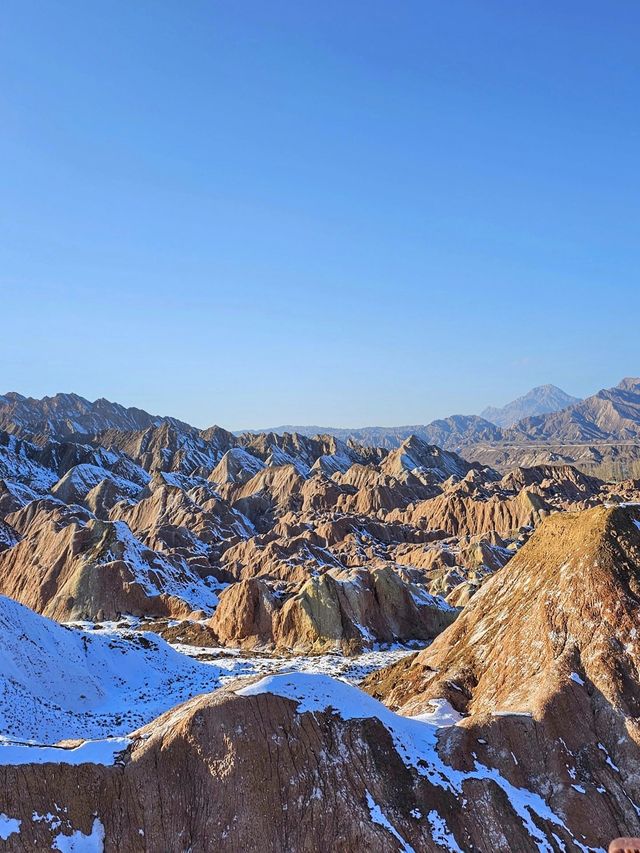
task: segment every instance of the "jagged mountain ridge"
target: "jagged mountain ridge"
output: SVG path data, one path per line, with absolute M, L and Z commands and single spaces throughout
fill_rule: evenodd
M 316 438 L 326 443 L 332 438 L 353 449 L 368 447 L 393 449 L 412 435 L 448 450 L 464 451 L 468 457 L 475 448 L 489 446 L 500 447 L 516 443 L 557 444 L 572 442 L 622 442 L 637 439 L 640 435 L 640 379 L 627 378 L 617 385 L 579 401 L 554 386 L 541 386 L 499 410 L 491 409 L 497 419 L 506 422 L 504 427 L 482 416 L 470 415 L 453 415 L 424 425 L 343 429 L 300 426 L 233 433 L 216 426 L 200 430 L 174 418 L 153 416 L 139 409 L 129 408 L 101 399 L 92 403 L 74 394 L 60 394 L 38 400 L 10 392 L 0 398 L 0 429 L 23 438 L 42 436 L 62 440 L 75 436 L 100 436 L 98 443 L 123 448 L 125 444 L 136 440 L 134 434 L 163 427 L 168 433 L 149 433 L 138 441 L 148 442 L 150 437 L 160 435 L 165 447 L 170 446 L 169 433 L 172 429 L 175 443 L 192 443 L 205 450 L 207 465 L 209 461 L 207 450 L 220 455 L 235 446 L 250 448 L 260 459 L 266 456 L 264 448 L 276 447 L 292 455 L 285 445 L 296 448 L 304 438 Z M 517 414 L 526 414 L 522 417 L 512 423 Z M 541 413 L 533 413 L 534 408 L 545 410 Z
M 135 432 L 106 431 L 87 439 L 93 443 L 41 441 L 38 445 L 0 431 L 0 521 L 0 590 L 41 613 L 63 620 L 111 620 L 126 612 L 137 617 L 185 619 L 210 616 L 218 603 L 217 592 L 227 583 L 243 580 L 246 562 L 272 586 L 284 611 L 275 628 L 256 637 L 255 644 L 297 646 L 297 634 L 307 649 L 337 646 L 356 650 L 366 644 L 434 635 L 427 623 L 428 608 L 433 605 L 436 632 L 443 623 L 439 615 L 452 609 L 433 600 L 429 581 L 396 568 L 388 557 L 398 544 L 424 540 L 422 531 L 374 517 L 378 499 L 393 508 L 440 493 L 446 481 L 479 469 L 456 455 L 412 438 L 390 454 L 345 445 L 333 437 L 254 435 L 243 448 L 232 435 L 218 430 L 208 442 L 197 433 L 165 423 Z M 348 590 L 351 581 L 320 584 L 322 607 L 317 608 L 313 588 L 300 600 L 305 581 L 331 570 L 346 571 L 369 563 L 378 558 L 392 574 L 368 575 L 381 566 L 373 562 L 351 584 L 357 590 L 376 583 L 396 592 L 394 609 L 381 614 L 373 592 L 370 607 L 350 613 L 349 596 L 338 606 L 340 589 Z M 239 635 L 226 625 L 219 638 Z M 234 618 L 246 618 L 236 608 Z
M 427 441 L 504 471 L 521 465 L 558 464 L 578 464 L 584 470 L 622 478 L 640 470 L 640 378 L 626 378 L 612 388 L 604 389 L 585 399 L 567 403 L 568 395 L 553 386 L 542 386 L 508 405 L 505 417 L 511 420 L 524 401 L 529 405 L 563 405 L 559 410 L 525 417 L 509 426 L 500 426 L 481 416 L 456 415 L 427 424 L 403 427 L 372 427 L 357 429 L 321 428 L 323 433 L 335 435 L 345 441 L 350 440 L 392 449 L 412 434 Z M 314 427 L 289 427 L 302 434 L 310 433 L 321 429 Z M 278 433 L 285 428 L 277 428 L 271 431 Z
M 362 445 L 390 449 L 394 449 L 413 434 L 428 443 L 437 444 L 447 449 L 455 450 L 472 440 L 477 441 L 498 441 L 501 437 L 501 431 L 496 425 L 477 415 L 453 415 L 447 418 L 435 420 L 429 424 L 422 424 L 393 427 L 382 427 L 342 428 L 307 426 L 283 426 L 272 428 L 266 431 L 277 434 L 292 433 L 308 436 L 321 434 L 334 436 L 345 442 L 352 441 Z M 237 434 L 242 435 L 262 432 L 261 430 L 247 430 Z
M 505 471 L 515 465 L 561 464 L 565 463 L 574 464 L 601 477 L 622 479 L 640 474 L 640 378 L 625 378 L 615 387 L 603 390 L 561 411 L 524 419 L 504 431 L 500 442 L 494 443 L 472 443 L 464 448 L 464 455 Z
M 42 436 L 61 439 L 76 434 L 88 435 L 110 428 L 121 430 L 137 430 L 167 422 L 182 428 L 188 428 L 188 424 L 173 418 L 154 416 L 143 410 L 133 407 L 128 408 L 101 398 L 91 402 L 74 393 L 61 393 L 39 399 L 24 396 L 14 391 L 0 396 L 0 429 L 21 437 Z
M 505 432 L 504 441 L 515 441 L 524 439 L 536 442 L 588 442 L 637 440 L 640 436 L 640 378 L 624 378 L 616 387 L 603 390 L 561 411 L 524 419 Z
M 217 427 L 204 432 L 164 422 L 139 429 L 30 441 L 0 431 L 0 591 L 57 619 L 119 620 L 97 625 L 93 631 L 64 628 L 0 597 L 0 617 L 12 655 L 0 677 L 8 699 L 0 736 L 0 822 L 10 850 L 49 849 L 103 840 L 105 850 L 184 849 L 284 849 L 304 843 L 312 849 L 404 851 L 586 849 L 602 842 L 600 834 L 636 830 L 634 784 L 612 777 L 607 758 L 626 770 L 636 758 L 633 745 L 621 750 L 618 728 L 596 733 L 574 727 L 587 743 L 584 761 L 574 732 L 564 730 L 567 751 L 544 725 L 539 732 L 508 704 L 509 717 L 490 717 L 500 739 L 454 697 L 453 673 L 446 694 L 427 698 L 420 720 L 397 715 L 344 681 L 293 672 L 230 684 L 229 673 L 256 673 L 243 648 L 277 672 L 274 654 L 289 668 L 320 653 L 335 662 L 341 653 L 378 655 L 378 645 L 434 640 L 433 649 L 465 623 L 477 600 L 500 604 L 500 618 L 520 612 L 512 601 L 505 609 L 494 582 L 519 565 L 536 534 L 568 511 L 639 498 L 640 483 L 608 484 L 565 466 L 496 472 L 412 435 L 391 450 L 372 449 L 331 436 L 233 435 Z M 522 589 L 520 606 L 545 613 L 549 576 L 540 571 L 536 586 Z M 197 654 L 217 651 L 218 667 L 177 658 L 149 630 Z M 515 690 L 538 638 L 525 636 L 508 671 Z M 37 726 L 46 723 L 42 736 L 99 737 L 79 744 L 25 745 L 12 739 L 39 738 Z M 504 644 L 497 617 L 481 638 L 482 655 L 499 656 Z M 597 784 L 597 824 L 585 810 L 582 790 Z M 62 701 L 65 660 L 70 666 L 69 704 Z M 587 600 L 606 600 L 590 580 Z M 583 681 L 597 677 L 585 667 L 574 670 Z M 470 681 L 485 688 L 478 665 Z M 598 719 L 613 719 L 601 703 Z M 582 686 L 564 677 L 570 691 Z M 186 703 L 154 716 L 184 698 Z M 48 646 L 55 664 L 47 667 Z
M 413 434 L 431 443 L 456 450 L 470 443 L 481 441 L 498 441 L 502 439 L 502 432 L 524 418 L 558 411 L 581 401 L 581 398 L 573 397 L 556 386 L 547 384 L 535 388 L 502 407 L 489 406 L 478 415 L 452 415 L 446 418 L 437 419 L 428 423 L 394 427 L 371 426 L 352 429 L 314 426 L 284 425 L 266 430 L 280 434 L 286 432 L 308 435 L 325 434 L 335 435 L 345 441 L 351 439 L 363 444 L 392 448 Z M 260 432 L 263 430 L 249 430 L 246 432 Z

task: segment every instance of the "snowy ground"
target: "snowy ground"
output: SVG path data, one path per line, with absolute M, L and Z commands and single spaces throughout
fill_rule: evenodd
M 339 676 L 355 684 L 369 673 L 399 659 L 412 650 L 404 647 L 368 652 L 349 659 L 337 653 L 313 657 L 248 656 L 226 649 L 197 648 L 183 645 L 173 647 L 156 635 L 111 623 L 91 629 L 64 626 L 43 617 L 0 595 L 0 764 L 20 762 L 24 750 L 15 750 L 18 744 L 52 745 L 62 740 L 123 737 L 173 707 L 198 694 L 212 691 L 239 677 L 297 672 Z
M 299 713 L 329 710 L 345 719 L 374 717 L 387 729 L 402 760 L 420 775 L 457 796 L 465 809 L 464 784 L 467 780 L 490 780 L 499 786 L 538 849 L 550 853 L 553 848 L 538 824 L 541 820 L 568 831 L 561 815 L 555 813 L 537 793 L 513 785 L 498 770 L 474 760 L 473 770 L 459 770 L 447 764 L 437 751 L 438 727 L 459 724 L 460 716 L 445 700 L 435 700 L 432 711 L 415 718 L 401 717 L 355 686 L 365 675 L 410 653 L 411 649 L 398 647 L 367 652 L 351 659 L 338 654 L 291 657 L 260 655 L 247 656 L 229 650 L 170 645 L 155 634 L 137 631 L 129 625 L 105 625 L 91 629 L 59 625 L 0 595 L 0 766 L 41 762 L 113 764 L 129 743 L 127 734 L 198 693 L 209 692 L 241 676 L 261 676 L 251 685 L 235 687 L 237 694 L 248 696 L 268 692 L 296 701 Z M 59 850 L 103 850 L 104 831 L 97 817 L 90 835 L 60 833 L 53 847 Z M 431 836 L 445 849 L 460 853 L 460 848 L 442 816 L 434 809 L 425 816 Z M 405 853 L 415 853 L 367 790 L 367 801 L 372 822 L 382 825 Z M 0 839 L 20 832 L 20 820 L 0 813 Z M 574 849 L 591 850 L 574 838 Z M 61 740 L 76 740 L 55 746 Z
M 172 646 L 179 652 L 195 658 L 210 658 L 209 663 L 223 670 L 228 670 L 228 674 L 221 673 L 220 677 L 221 685 L 237 677 L 251 675 L 292 672 L 317 673 L 341 678 L 357 684 L 369 674 L 393 663 L 425 645 L 414 644 L 410 646 L 397 644 L 390 647 L 378 648 L 350 658 L 338 653 L 309 656 L 282 657 L 277 655 L 269 656 L 229 656 L 229 649 L 219 649 L 203 648 L 178 645 Z

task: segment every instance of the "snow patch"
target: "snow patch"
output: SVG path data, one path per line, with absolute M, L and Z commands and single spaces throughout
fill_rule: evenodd
M 97 816 L 94 820 L 91 833 L 87 835 L 78 830 L 74 831 L 70 836 L 62 834 L 57 835 L 52 845 L 52 849 L 65 853 L 103 853 L 105 834 L 104 827 Z
M 393 712 L 369 695 L 340 680 L 318 675 L 295 673 L 295 674 L 267 676 L 258 682 L 236 691 L 237 695 L 250 696 L 269 693 L 296 701 L 298 713 L 332 711 L 345 720 L 371 718 L 378 719 L 390 734 L 400 757 L 420 775 L 428 778 L 431 784 L 444 788 L 460 798 L 463 794 L 463 783 L 468 780 L 490 780 L 502 789 L 514 811 L 541 853 L 553 853 L 553 847 L 532 816 L 561 828 L 571 835 L 563 820 L 552 810 L 541 796 L 527 789 L 517 787 L 504 778 L 498 770 L 475 761 L 473 771 L 458 770 L 445 763 L 437 751 L 438 727 L 426 719 L 404 717 Z M 591 850 L 573 837 L 574 844 L 583 851 Z
M 409 845 L 385 816 L 378 804 L 376 804 L 368 790 L 366 792 L 367 805 L 369 809 L 371 821 L 385 828 L 399 842 L 401 853 L 415 853 L 414 848 Z
M 9 817 L 4 813 L 0 813 L 0 839 L 7 840 L 11 835 L 20 833 L 20 828 L 22 821 L 18 819 Z
M 85 741 L 79 745 L 74 747 L 45 746 L 31 743 L 17 743 L 2 739 L 0 743 L 0 766 L 13 765 L 53 763 L 76 765 L 84 764 L 113 765 L 118 755 L 124 751 L 130 743 L 129 738 L 109 738 L 102 740 Z M 42 818 L 33 817 L 37 820 Z
M 442 727 L 456 725 L 464 718 L 446 699 L 439 698 L 430 700 L 430 704 L 434 710 L 412 717 L 415 719 L 430 723 L 435 726 Z
M 444 819 L 436 810 L 432 810 L 428 813 L 427 817 L 431 830 L 433 839 L 435 843 L 452 853 L 463 853 L 449 829 Z

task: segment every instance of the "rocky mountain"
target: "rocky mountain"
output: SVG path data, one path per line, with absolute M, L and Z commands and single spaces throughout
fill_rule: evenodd
M 640 378 L 626 378 L 613 388 L 602 390 L 565 410 L 522 420 L 504 434 L 504 441 L 528 440 L 534 442 L 584 442 L 593 443 L 609 441 L 623 442 L 640 438 Z
M 0 809 L 0 845 L 9 850 L 334 850 L 343 851 L 600 850 L 609 836 L 636 831 L 637 676 L 634 634 L 640 572 L 639 515 L 629 504 L 640 501 L 640 481 L 604 482 L 569 465 L 514 467 L 504 474 L 413 434 L 392 448 L 372 448 L 328 434 L 234 434 L 166 421 L 59 436 L 0 431 Z M 454 442 L 453 420 L 438 425 L 439 435 Z M 356 686 L 366 674 L 370 697 Z
M 562 792 L 546 791 L 544 796 L 523 784 L 524 771 L 499 769 L 482 742 L 471 741 L 468 761 L 441 748 L 457 731 L 455 713 L 443 707 L 414 719 L 396 714 L 351 685 L 323 675 L 290 674 L 273 675 L 250 683 L 236 682 L 223 689 L 191 699 L 129 735 L 126 740 L 82 743 L 68 750 L 14 750 L 4 769 L 0 801 L 6 849 L 166 850 L 190 849 L 271 850 L 399 851 L 433 853 L 481 850 L 510 851 L 599 850 L 609 828 L 638 824 L 630 804 L 617 816 L 597 807 L 598 824 L 586 820 L 587 805 L 565 812 Z M 577 803 L 584 795 L 567 785 Z
M 5 516 L 5 523 L 16 533 L 17 543 L 0 554 L 0 591 L 41 613 L 62 620 L 101 620 L 117 618 L 120 613 L 186 616 L 195 611 L 211 613 L 218 602 L 215 590 L 219 585 L 214 577 L 202 578 L 186 559 L 174 554 L 153 551 L 133 535 L 129 527 L 123 521 L 102 521 L 78 505 L 68 506 L 57 500 L 45 498 L 28 503 L 25 507 Z
M 126 408 L 119 404 L 102 399 L 91 402 L 75 394 L 62 393 L 40 399 L 25 397 L 15 392 L 10 392 L 0 396 L 0 429 L 22 437 L 41 436 L 62 439 L 74 434 L 88 435 L 107 429 L 130 430 L 142 429 L 169 421 L 184 428 L 188 425 L 174 419 L 155 416 L 136 408 Z
M 640 602 L 640 514 L 637 508 L 599 507 L 581 512 L 555 514 L 548 518 L 504 569 L 495 574 L 474 597 L 454 624 L 415 658 L 369 677 L 367 689 L 404 714 L 417 715 L 446 700 L 463 718 L 447 734 L 441 747 L 454 761 L 490 764 L 510 778 L 513 785 L 550 795 L 549 804 L 582 839 L 587 849 L 600 849 L 615 834 L 636 834 L 640 829 L 637 805 L 640 795 L 636 769 L 640 752 L 639 703 L 637 613 Z
M 320 434 L 332 436 L 344 442 L 354 442 L 361 445 L 393 450 L 413 435 L 427 443 L 436 444 L 446 449 L 457 450 L 472 441 L 496 441 L 501 439 L 501 430 L 493 423 L 476 415 L 453 415 L 447 418 L 436 420 L 428 424 L 394 427 L 368 427 L 349 429 L 309 426 L 285 426 L 273 428 L 268 431 L 275 434 L 293 433 L 310 437 Z
M 509 428 L 521 420 L 530 417 L 559 411 L 580 402 L 580 398 L 573 397 L 554 385 L 548 384 L 535 387 L 527 393 L 502 407 L 489 406 L 481 412 L 481 417 L 503 428 Z
M 424 425 L 383 428 L 339 429 L 311 427 L 295 427 L 287 428 L 302 434 L 318 431 L 348 441 L 393 450 L 412 435 L 490 467 L 505 472 L 516 467 L 573 464 L 596 476 L 619 479 L 640 476 L 640 379 L 627 378 L 613 388 L 603 390 L 584 400 L 573 398 L 554 386 L 548 385 L 537 388 L 500 410 L 487 408 L 480 417 L 456 415 Z
M 479 415 L 454 415 L 425 424 L 395 427 L 366 427 L 353 429 L 311 426 L 295 426 L 291 425 L 276 427 L 266 431 L 278 434 L 294 433 L 311 437 L 320 434 L 332 435 L 344 441 L 352 440 L 365 445 L 393 449 L 412 435 L 447 449 L 457 450 L 472 443 L 501 441 L 502 429 L 509 428 L 522 419 L 560 410 L 579 402 L 580 398 L 573 397 L 556 386 L 550 384 L 537 387 L 501 408 L 489 406 Z
M 583 470 L 601 477 L 621 479 L 639 475 L 640 469 L 640 378 L 627 378 L 613 388 L 603 390 L 592 396 L 561 411 L 524 419 L 504 431 L 500 440 L 493 443 L 470 443 L 463 451 L 466 457 L 505 470 L 517 465 L 562 464 L 576 464 Z
M 102 400 L 91 403 L 71 393 L 35 401 L 12 392 L 0 397 L 0 430 L 4 424 L 7 434 L 43 445 L 53 440 L 66 446 L 78 442 L 122 453 L 149 472 L 162 471 L 181 475 L 206 477 L 228 451 L 245 451 L 267 465 L 293 463 L 303 477 L 307 469 L 314 466 L 330 476 L 339 471 L 345 473 L 353 463 L 381 462 L 384 455 L 413 437 L 504 472 L 514 467 L 572 463 L 597 476 L 620 479 L 640 475 L 640 380 L 631 378 L 582 401 L 576 401 L 554 386 L 540 386 L 499 411 L 492 408 L 490 415 L 504 427 L 477 415 L 455 415 L 424 425 L 351 429 L 296 427 L 234 434 L 216 426 L 201 431 L 173 418 L 162 418 Z
M 607 486 L 568 467 L 515 470 L 507 477 L 412 435 L 393 451 L 367 448 L 329 436 L 250 434 L 238 437 L 214 427 L 205 434 L 167 422 L 141 430 L 109 430 L 63 442 L 40 437 L 38 445 L 0 432 L 2 534 L 0 548 L 0 590 L 42 613 L 63 620 L 117 618 L 121 612 L 154 619 L 189 619 L 198 613 L 209 620 L 208 641 L 270 649 L 326 650 L 333 648 L 356 651 L 374 644 L 432 638 L 446 623 L 444 597 L 457 607 L 467 601 L 490 574 L 505 563 L 532 529 L 552 511 L 586 507 L 613 496 Z M 240 584 L 223 595 L 219 626 L 211 617 L 225 583 Z M 395 603 L 390 611 L 381 605 L 381 591 Z
M 423 578 L 407 571 L 404 575 L 387 565 L 372 569 L 331 569 L 300 584 L 271 586 L 264 578 L 254 577 L 231 585 L 223 593 L 210 625 L 220 642 L 244 648 L 265 647 L 308 654 L 341 649 L 349 655 L 372 643 L 393 643 L 398 636 L 406 640 L 431 640 L 456 618 L 457 610 L 438 597 L 430 594 Z

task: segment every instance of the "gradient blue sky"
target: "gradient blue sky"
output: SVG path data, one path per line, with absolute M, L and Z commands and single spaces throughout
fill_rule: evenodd
M 505 402 L 536 384 L 553 382 L 581 396 L 640 372 L 640 165 L 640 4 L 635 0 L 546 0 L 338 1 L 216 0 L 3 0 L 0 9 L 0 389 L 35 395 L 73 390 L 92 399 L 99 395 L 206 426 L 214 422 L 233 428 L 303 422 L 344 426 L 416 423 Z

